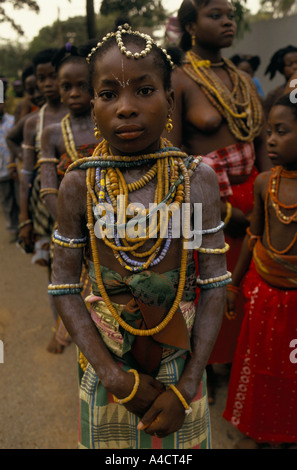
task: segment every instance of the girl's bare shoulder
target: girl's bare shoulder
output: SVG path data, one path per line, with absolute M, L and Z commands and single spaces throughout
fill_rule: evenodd
M 265 171 L 258 174 L 255 180 L 254 187 L 256 192 L 262 192 L 262 190 L 266 188 L 271 176 L 271 169 L 266 171 Z
M 59 188 L 59 199 L 63 200 L 64 204 L 70 203 L 68 204 L 74 205 L 74 204 L 78 207 L 82 207 L 82 204 L 85 204 L 86 190 L 86 174 L 85 170 L 75 170 L 67 172 L 63 178 L 61 184 Z
M 199 200 L 204 201 L 210 204 L 215 201 L 219 198 L 219 188 L 217 176 L 214 170 L 208 165 L 206 163 L 200 162 L 196 167 L 191 178 L 191 188 L 192 200 Z

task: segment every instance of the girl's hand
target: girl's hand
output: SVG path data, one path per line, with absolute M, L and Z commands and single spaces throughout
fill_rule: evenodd
M 163 438 L 175 432 L 181 428 L 184 422 L 185 416 L 185 410 L 179 399 L 172 390 L 168 389 L 158 396 L 152 405 L 143 417 L 137 428 L 139 430 L 145 430 L 145 432 L 151 435 L 155 435 L 158 437 Z
M 225 313 L 226 317 L 230 320 L 234 320 L 235 319 L 237 315 L 236 310 L 236 298 L 237 294 L 234 292 L 227 291 L 226 304 Z
M 135 395 L 132 400 L 123 405 L 129 411 L 133 413 L 137 416 L 141 418 L 151 406 L 152 404 L 161 393 L 164 392 L 165 388 L 163 384 L 149 375 L 145 374 L 139 374 L 139 384 L 138 389 Z M 131 373 L 124 373 L 126 374 L 124 387 L 126 391 L 119 392 L 119 395 L 115 395 L 118 399 L 127 397 L 132 391 L 135 383 L 135 376 Z
M 19 238 L 23 243 L 25 246 L 31 249 L 33 249 L 34 245 L 33 234 L 33 228 L 32 224 L 28 224 L 21 228 L 19 234 Z

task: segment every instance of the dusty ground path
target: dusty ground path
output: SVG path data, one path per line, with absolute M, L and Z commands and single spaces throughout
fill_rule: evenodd
M 4 363 L 0 363 L 0 449 L 77 449 L 78 415 L 78 395 L 76 353 L 74 343 L 64 350 L 63 355 L 55 355 L 47 352 L 46 347 L 51 337 L 54 324 L 47 297 L 47 276 L 46 269 L 31 264 L 31 255 L 26 255 L 14 244 L 10 244 L 8 235 L 5 230 L 2 213 L 0 212 L 0 338 L 4 345 Z M 218 391 L 217 402 L 211 409 L 213 444 L 213 449 L 232 449 L 240 434 L 220 416 L 225 403 L 227 384 L 223 370 L 221 374 L 221 385 Z

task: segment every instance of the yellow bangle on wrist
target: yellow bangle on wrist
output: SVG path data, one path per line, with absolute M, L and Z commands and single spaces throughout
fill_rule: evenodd
M 185 414 L 187 415 L 191 413 L 192 412 L 192 408 L 188 405 L 186 401 L 182 395 L 179 391 L 174 385 L 170 384 L 169 386 L 179 399 L 185 409 Z
M 131 393 L 125 398 L 121 399 L 119 399 L 113 395 L 113 398 L 116 403 L 120 404 L 124 404 L 132 400 L 136 394 L 139 386 L 139 375 L 136 369 L 131 369 L 127 371 L 130 373 L 133 373 L 135 377 L 135 381 L 134 386 Z

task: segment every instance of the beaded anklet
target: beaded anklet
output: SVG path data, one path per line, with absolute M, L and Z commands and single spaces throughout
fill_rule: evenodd
M 136 394 L 138 389 L 140 380 L 139 377 L 137 370 L 133 369 L 128 370 L 129 373 L 133 373 L 135 377 L 135 382 L 132 391 L 126 398 L 120 399 L 119 399 L 113 395 L 113 398 L 116 403 L 120 404 L 124 404 L 132 400 Z
M 78 294 L 82 291 L 83 287 L 83 283 L 78 283 L 76 284 L 61 284 L 57 285 L 51 284 L 48 285 L 48 294 L 55 296 L 64 295 L 74 294 Z
M 170 384 L 169 386 L 171 389 L 173 391 L 180 401 L 185 409 L 185 414 L 188 415 L 192 412 L 192 408 L 188 405 L 186 401 L 180 392 L 174 385 Z
M 72 248 L 81 248 L 86 246 L 87 242 L 87 237 L 80 238 L 76 239 L 75 238 L 71 239 L 60 235 L 57 230 L 55 230 L 52 236 L 52 241 L 56 244 L 63 247 Z
M 230 283 L 232 279 L 231 274 L 231 272 L 227 271 L 226 274 L 217 277 L 205 279 L 200 279 L 199 275 L 196 280 L 196 282 L 201 289 L 207 289 L 224 286 Z

